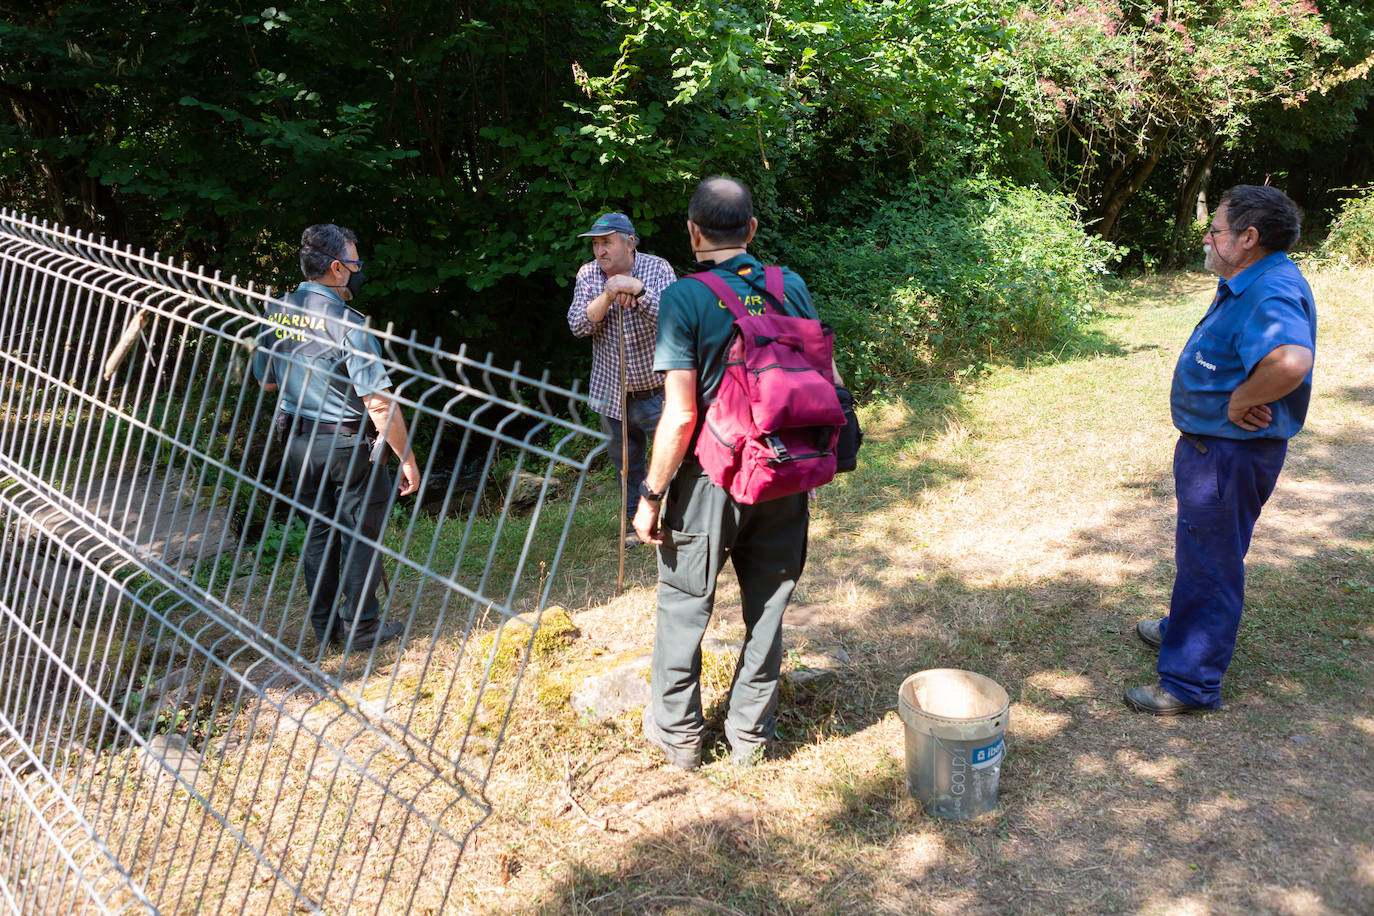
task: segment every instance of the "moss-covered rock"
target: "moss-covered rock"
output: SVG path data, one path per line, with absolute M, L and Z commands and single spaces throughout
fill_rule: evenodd
M 572 644 L 581 635 L 567 611 L 559 606 L 552 606 L 544 611 L 536 626 L 536 613 L 525 613 L 506 621 L 498 630 L 483 637 L 479 645 L 481 656 L 489 660 L 490 676 L 495 679 L 503 679 L 512 675 L 517 671 L 527 646 L 534 658 L 543 659 L 556 655 Z M 531 627 L 534 631 L 531 640 Z

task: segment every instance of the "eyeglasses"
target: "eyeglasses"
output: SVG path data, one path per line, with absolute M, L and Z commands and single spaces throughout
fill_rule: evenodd
M 341 263 L 346 264 L 350 264 L 357 265 L 361 271 L 364 264 L 364 260 L 336 259 Z
M 1229 227 L 1210 227 L 1208 231 L 1204 235 L 1204 239 L 1215 235 L 1219 233 L 1228 232 L 1240 232 L 1245 230 L 1236 229 Z

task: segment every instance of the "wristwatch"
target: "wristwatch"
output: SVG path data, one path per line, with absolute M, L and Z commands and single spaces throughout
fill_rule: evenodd
M 664 493 L 660 492 L 655 492 L 651 490 L 646 482 L 642 482 L 639 490 L 639 494 L 643 499 L 653 503 L 660 503 L 664 497 Z

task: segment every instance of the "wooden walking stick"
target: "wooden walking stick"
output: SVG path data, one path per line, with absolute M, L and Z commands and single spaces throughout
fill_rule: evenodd
M 619 370 L 621 441 L 620 490 L 620 521 L 619 560 L 617 582 L 617 594 L 623 594 L 627 531 L 628 489 L 628 435 L 627 422 L 628 404 L 626 353 L 626 333 L 624 309 L 619 303 L 615 303 L 620 326 L 618 335 L 619 351 Z

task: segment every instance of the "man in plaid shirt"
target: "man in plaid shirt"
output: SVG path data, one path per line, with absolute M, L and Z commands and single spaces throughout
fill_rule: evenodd
M 663 408 L 663 376 L 652 369 L 656 344 L 659 302 L 662 291 L 678 279 L 666 260 L 637 251 L 638 237 L 627 215 L 613 211 L 599 216 L 588 231 L 578 237 L 590 237 L 594 260 L 583 265 L 578 272 L 568 316 L 569 328 L 575 336 L 593 338 L 593 361 L 590 384 L 590 398 L 610 439 L 609 451 L 619 479 L 626 471 L 621 466 L 623 436 L 628 438 L 628 485 L 627 516 L 632 521 L 637 504 L 635 498 L 645 475 L 647 439 L 658 424 Z M 620 337 L 625 343 L 626 417 L 621 416 Z M 627 547 L 641 542 L 632 530 L 626 537 Z

